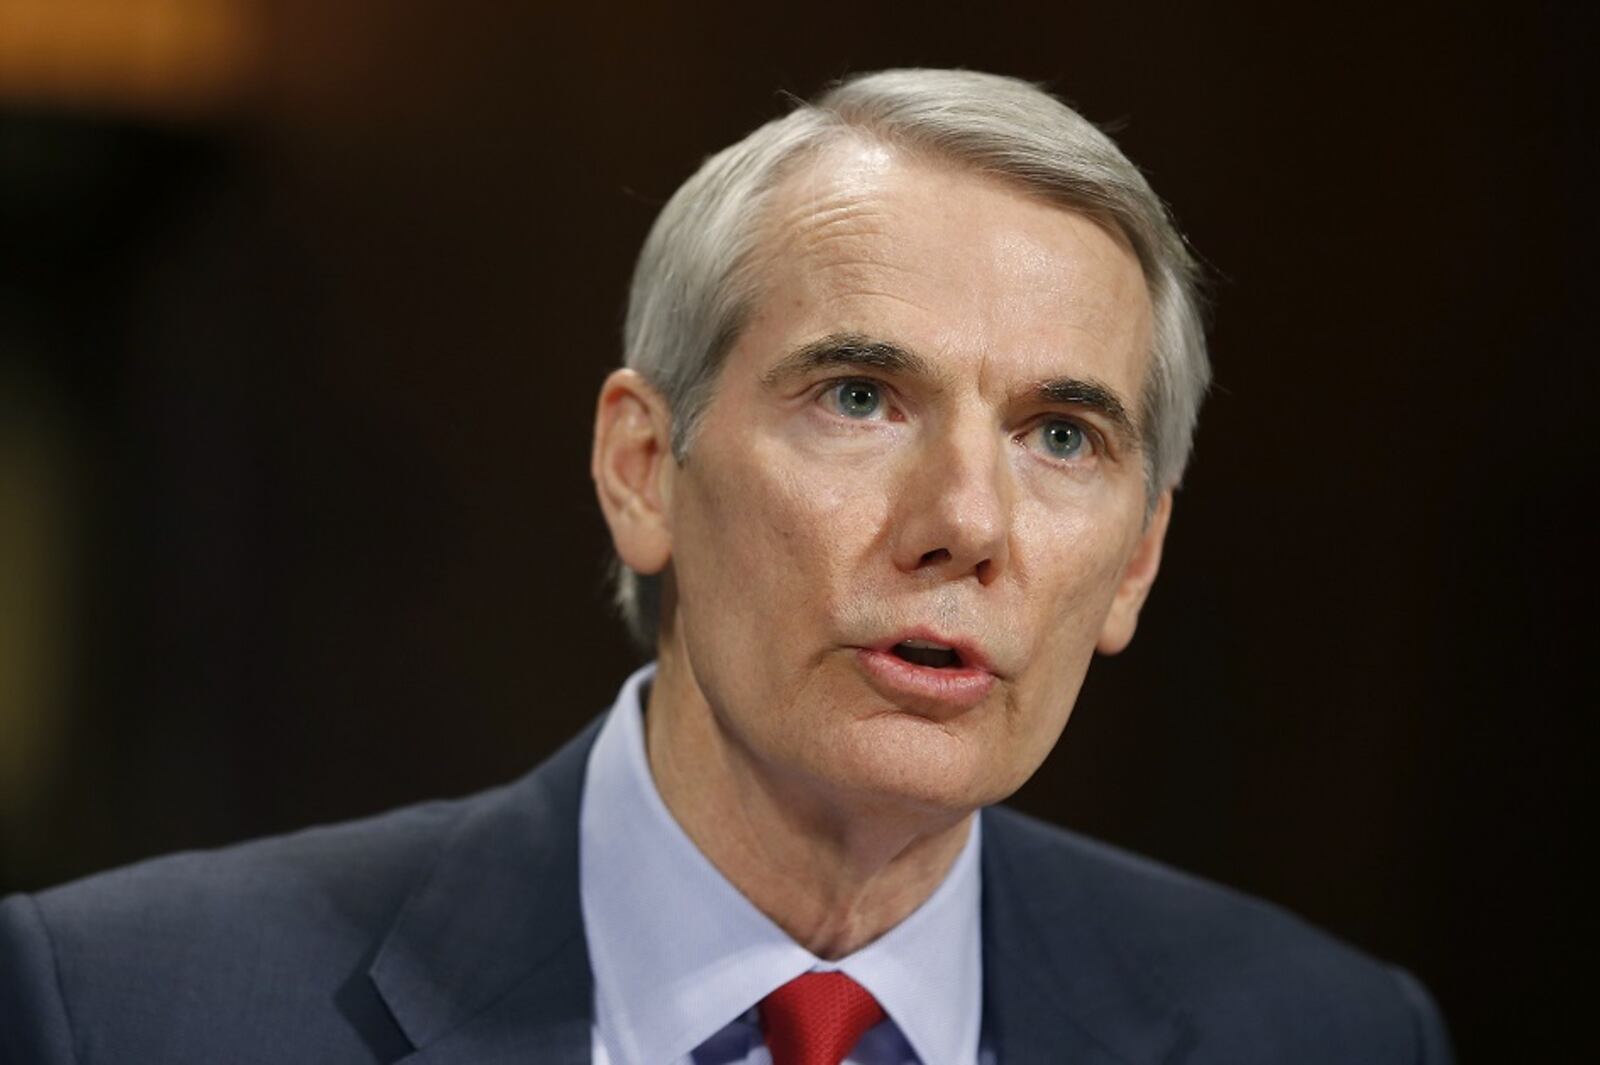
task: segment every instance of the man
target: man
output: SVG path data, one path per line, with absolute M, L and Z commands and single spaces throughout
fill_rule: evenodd
M 596 416 L 593 474 L 618 557 L 623 612 L 658 660 L 628 681 L 610 714 L 524 780 L 488 794 L 219 852 L 153 862 L 0 907 L 0 1054 L 8 1061 L 823 1062 L 1444 1062 L 1450 1055 L 1438 1016 L 1416 982 L 1260 904 L 993 807 L 1033 773 L 1060 735 L 1092 655 L 1126 647 L 1155 574 L 1207 373 L 1190 259 L 1157 198 L 1109 140 L 1051 97 L 1014 80 L 966 72 L 896 71 L 851 80 L 709 160 L 664 209 L 640 257 L 627 318 L 625 367 L 604 382 Z

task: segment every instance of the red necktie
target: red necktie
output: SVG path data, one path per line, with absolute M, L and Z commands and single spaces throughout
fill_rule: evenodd
M 761 1020 L 774 1065 L 839 1065 L 867 1030 L 885 1018 L 884 1010 L 868 990 L 840 971 L 804 973 L 770 993 L 760 1004 Z

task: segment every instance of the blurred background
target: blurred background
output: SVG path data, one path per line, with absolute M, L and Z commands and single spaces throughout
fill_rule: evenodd
M 1593 45 L 1582 5 L 920 5 L 517 5 L 481 0 L 5 0 L 0 6 L 0 891 L 38 887 L 159 852 L 206 846 L 484 787 L 523 772 L 605 706 L 636 658 L 604 603 L 606 539 L 585 472 L 593 394 L 618 355 L 625 280 L 653 213 L 702 158 L 839 74 L 894 65 L 965 65 L 1045 81 L 1118 136 L 1170 203 L 1215 276 L 1216 379 L 1154 597 L 1132 650 L 1095 667 L 1062 746 L 1016 800 L 1023 808 L 1269 898 L 1420 974 L 1443 1004 L 1465 1061 L 1583 1059 L 1593 917 L 1575 871 L 1593 833 L 1580 722 L 1597 708 L 1591 616 L 1595 255 Z

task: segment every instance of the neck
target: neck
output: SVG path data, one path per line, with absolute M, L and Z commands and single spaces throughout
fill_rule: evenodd
M 823 959 L 837 959 L 866 946 L 911 914 L 942 882 L 968 838 L 973 814 L 923 808 L 881 796 L 841 793 L 801 774 L 786 774 L 757 758 L 724 729 L 683 660 L 664 652 L 649 698 L 646 731 L 649 767 L 665 805 L 702 853 L 759 909 L 798 943 Z

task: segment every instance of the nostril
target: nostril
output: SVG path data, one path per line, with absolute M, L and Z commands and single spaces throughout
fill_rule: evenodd
M 948 549 L 940 548 L 924 553 L 919 560 L 919 564 L 931 564 L 947 561 L 952 557 Z

